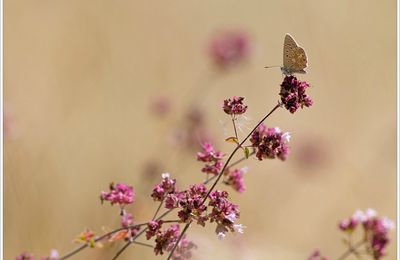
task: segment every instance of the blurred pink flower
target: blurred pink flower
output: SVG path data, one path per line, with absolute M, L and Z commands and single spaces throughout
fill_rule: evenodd
M 151 101 L 150 108 L 152 113 L 158 116 L 164 116 L 168 114 L 171 110 L 172 106 L 172 103 L 169 97 L 165 96 L 155 96 Z
M 241 63 L 248 58 L 251 49 L 249 37 L 246 32 L 237 30 L 228 30 L 226 31 L 222 31 L 218 34 L 212 38 L 210 45 L 209 52 L 212 59 L 215 65 L 222 69 L 227 69 L 240 63 Z

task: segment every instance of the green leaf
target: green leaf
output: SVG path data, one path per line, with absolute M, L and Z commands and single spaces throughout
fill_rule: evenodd
M 248 147 L 245 147 L 244 149 L 244 153 L 247 160 L 249 157 L 250 152 L 248 148 Z

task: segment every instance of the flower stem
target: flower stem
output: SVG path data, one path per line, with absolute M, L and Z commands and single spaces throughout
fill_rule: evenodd
M 178 239 L 175 244 L 168 257 L 167 260 L 171 260 L 170 259 L 172 256 L 174 252 L 178 245 L 178 244 L 184 235 L 186 231 L 189 227 L 192 221 L 189 221 L 189 224 L 188 222 L 182 231 Z
M 342 260 L 348 257 L 350 254 L 355 253 L 358 248 L 362 246 L 365 242 L 365 240 L 360 240 L 360 241 L 356 243 L 352 246 L 340 256 L 336 259 L 338 260 Z
M 232 116 L 232 122 L 235 134 L 236 139 L 238 140 L 238 136 L 235 122 L 235 118 L 236 117 Z
M 203 198 L 202 204 L 204 204 L 210 194 L 218 183 L 222 176 L 229 163 L 239 148 L 242 147 L 242 146 L 252 134 L 273 112 L 281 106 L 281 104 L 279 103 L 263 118 L 243 140 L 233 151 L 228 158 L 223 167 L 216 180 L 211 187 L 208 192 L 204 199 Z
M 229 163 L 237 151 L 237 150 L 241 148 L 242 146 L 257 128 L 277 109 L 282 105 L 279 103 L 261 120 L 245 138 L 233 151 L 225 163 L 220 173 L 219 173 L 217 178 L 209 190 L 207 194 L 203 200 L 201 204 L 204 204 L 207 199 L 212 191 L 218 183 L 222 176 Z M 185 227 L 182 232 L 179 238 L 173 248 L 167 260 L 169 260 L 173 254 L 178 244 L 191 223 L 191 220 Z
M 145 222 L 147 223 L 142 223 L 134 225 L 128 227 L 124 227 L 118 228 L 103 235 L 95 239 L 95 243 L 96 242 L 100 241 L 109 236 L 119 231 L 135 227 L 139 227 L 147 225 L 149 223 Z M 76 254 L 82 250 L 88 247 L 88 246 L 89 245 L 85 244 L 73 250 L 69 253 L 64 256 L 60 257 L 59 260 L 64 260 L 69 258 Z M 228 167 L 232 167 L 238 164 L 247 159 L 245 156 L 229 165 Z M 155 219 L 159 220 L 163 218 L 173 211 L 173 209 L 170 209 Z M 217 177 L 217 175 L 215 175 L 202 183 L 207 184 L 211 181 Z M 147 230 L 147 226 L 145 229 L 134 238 L 133 237 L 132 241 L 137 238 Z M 168 221 L 164 221 L 164 223 L 176 223 L 180 221 L 178 220 L 172 220 Z M 255 150 L 249 154 L 249 157 L 255 154 Z M 158 211 L 161 209 L 160 205 Z M 121 254 L 125 249 L 120 253 Z
M 250 157 L 255 154 L 255 153 L 254 149 L 248 156 L 248 158 L 244 157 L 238 160 L 231 164 L 226 168 L 228 168 L 232 167 L 240 163 L 245 160 L 246 160 Z M 211 181 L 217 177 L 217 175 L 215 175 L 212 177 L 207 179 L 202 183 L 206 185 L 207 184 Z
M 164 200 L 164 198 L 163 198 L 158 207 L 152 219 L 153 221 L 155 219 L 157 215 L 163 204 Z

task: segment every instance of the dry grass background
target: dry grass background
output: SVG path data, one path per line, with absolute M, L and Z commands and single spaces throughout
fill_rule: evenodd
M 309 74 L 300 77 L 313 85 L 309 92 L 315 102 L 314 106 L 292 115 L 284 110 L 278 110 L 266 123 L 292 132 L 292 153 L 287 162 L 249 160 L 250 172 L 246 177 L 247 192 L 242 195 L 232 194 L 232 198 L 241 206 L 241 222 L 248 227 L 244 235 L 230 237 L 221 243 L 212 232 L 194 228 L 188 233 L 200 244 L 195 259 L 305 259 L 314 248 L 318 247 L 326 254 L 336 258 L 342 251 L 341 236 L 336 227 L 338 220 L 348 216 L 356 209 L 371 207 L 395 220 L 396 213 L 396 1 L 340 1 L 199 1 L 185 0 L 151 1 L 102 0 L 94 1 L 4 0 L 4 88 L 6 108 L 11 118 L 11 134 L 5 140 L 4 239 L 5 259 L 10 259 L 25 249 L 37 255 L 46 255 L 51 248 L 57 248 L 62 254 L 75 247 L 70 241 L 86 226 L 100 232 L 102 225 L 117 226 L 117 207 L 100 206 L 98 195 L 112 181 L 131 183 L 138 191 L 138 203 L 133 209 L 137 220 L 146 220 L 156 206 L 147 196 L 149 192 L 141 174 L 144 161 L 151 157 L 169 159 L 168 147 L 159 144 L 165 130 L 181 113 L 186 104 L 185 94 L 201 76 L 212 70 L 205 49 L 212 32 L 222 28 L 240 28 L 250 32 L 255 48 L 249 64 L 217 79 L 206 98 L 207 123 L 215 137 L 220 141 L 225 137 L 218 121 L 225 117 L 220 108 L 221 99 L 234 95 L 244 95 L 250 107 L 249 112 L 253 123 L 275 104 L 281 78 L 279 70 L 264 70 L 263 66 L 281 63 L 283 36 L 289 31 L 306 50 L 309 57 Z M 182 187 L 203 177 L 193 154 L 171 159 L 167 169 L 182 182 Z M 149 102 L 155 94 L 165 94 L 174 100 L 174 113 L 167 121 L 159 122 L 148 113 Z M 149 249 L 131 247 L 121 259 L 154 259 Z M 117 246 L 103 254 L 88 250 L 74 259 L 109 259 Z M 318 160 L 301 163 L 305 148 L 318 152 Z M 386 259 L 395 259 L 396 241 L 392 242 Z M 228 152 L 233 148 L 221 141 L 219 146 Z M 184 171 L 178 171 L 183 160 L 187 164 Z

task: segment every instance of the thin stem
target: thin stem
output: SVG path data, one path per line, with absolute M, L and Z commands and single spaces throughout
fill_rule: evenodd
M 155 219 L 158 213 L 161 208 L 162 204 L 163 206 L 164 199 L 165 198 L 163 198 L 158 207 L 152 219 L 153 221 Z
M 190 221 L 190 222 L 186 224 L 186 225 L 182 231 L 179 238 L 178 239 L 170 253 L 167 259 L 167 260 L 171 260 L 170 259 L 172 256 L 174 252 L 178 245 L 178 244 L 182 238 L 189 227 L 192 221 Z
M 139 227 L 142 226 L 147 225 L 147 221 L 146 223 L 142 223 L 131 226 L 118 228 L 99 237 L 95 239 L 95 243 L 119 231 L 135 227 Z M 59 259 L 60 260 L 64 260 L 76 254 L 82 250 L 88 247 L 88 245 L 84 244 Z M 228 167 L 232 167 L 238 164 L 247 159 L 245 156 L 229 165 Z M 170 209 L 155 219 L 159 220 L 166 216 L 174 210 Z M 215 175 L 202 183 L 207 184 L 213 180 L 218 176 L 216 175 Z M 137 238 L 141 235 L 146 231 L 147 231 L 147 226 L 146 228 L 132 239 L 133 240 Z M 170 221 L 164 221 L 164 223 L 168 223 L 179 222 L 179 220 L 174 221 L 172 220 Z M 126 245 L 120 250 L 119 255 L 126 249 L 127 245 Z M 249 157 L 255 154 L 255 151 L 252 151 L 249 155 Z M 161 206 L 159 206 L 159 207 L 156 214 L 154 215 L 158 214 L 158 213 L 161 208 Z M 275 107 L 274 110 L 270 112 L 268 116 L 276 109 Z M 261 121 L 262 123 L 266 118 L 266 117 Z M 260 123 L 256 126 L 258 127 L 261 123 Z M 245 139 L 246 140 L 250 135 Z M 162 204 L 161 202 L 160 205 Z M 153 219 L 155 218 L 154 216 Z
M 204 203 L 212 191 L 215 187 L 222 176 L 230 161 L 233 157 L 236 152 L 245 142 L 259 126 L 260 125 L 277 109 L 281 106 L 279 102 L 264 118 L 260 121 L 246 137 L 233 151 L 225 163 L 215 182 L 214 182 L 212 186 L 205 197 L 202 202 L 203 205 Z M 178 244 L 189 227 L 192 221 L 190 221 L 185 227 L 169 255 L 167 259 L 168 260 L 171 258 Z
M 147 227 L 140 232 L 123 246 L 112 259 L 113 260 L 117 259 L 127 248 L 127 247 L 131 244 L 140 236 L 148 229 Z
M 153 248 L 155 247 L 149 244 L 135 241 L 132 242 L 132 243 L 144 246 L 152 248 Z
M 112 259 L 113 260 L 117 259 L 126 249 L 132 242 L 130 241 L 128 241 L 117 253 Z
M 227 167 L 228 168 L 232 167 L 240 163 L 245 160 L 246 160 L 250 157 L 255 154 L 255 151 L 252 151 L 248 156 L 248 158 L 244 157 L 234 162 Z M 212 177 L 207 179 L 202 183 L 206 185 L 207 184 L 211 181 L 217 177 L 217 175 L 215 175 Z
M 202 203 L 203 205 L 212 191 L 218 183 L 229 163 L 237 151 L 247 140 L 258 127 L 277 109 L 282 105 L 279 103 L 262 119 L 244 139 L 233 151 L 228 158 L 223 167 L 216 180 L 211 187 L 208 192 L 204 199 L 203 199 Z
M 64 256 L 60 258 L 59 259 L 59 260 L 63 260 L 68 258 L 76 254 L 87 247 L 89 245 L 85 244 L 75 249 L 69 253 Z
M 351 254 L 355 252 L 356 252 L 357 248 L 358 248 L 363 245 L 366 241 L 365 240 L 361 240 L 352 246 L 340 256 L 336 259 L 338 260 L 342 260 L 346 258 Z
M 236 117 L 232 116 L 232 122 L 235 134 L 236 139 L 238 140 L 238 136 L 235 122 L 235 118 Z
M 142 224 L 131 225 L 131 226 L 119 228 L 105 234 L 93 240 L 96 242 L 97 242 L 119 231 L 135 227 L 139 227 L 145 225 L 147 225 L 147 223 L 140 223 Z M 76 254 L 82 250 L 88 247 L 88 244 L 84 244 L 68 253 L 64 256 L 60 257 L 59 260 L 64 260 L 69 258 Z

